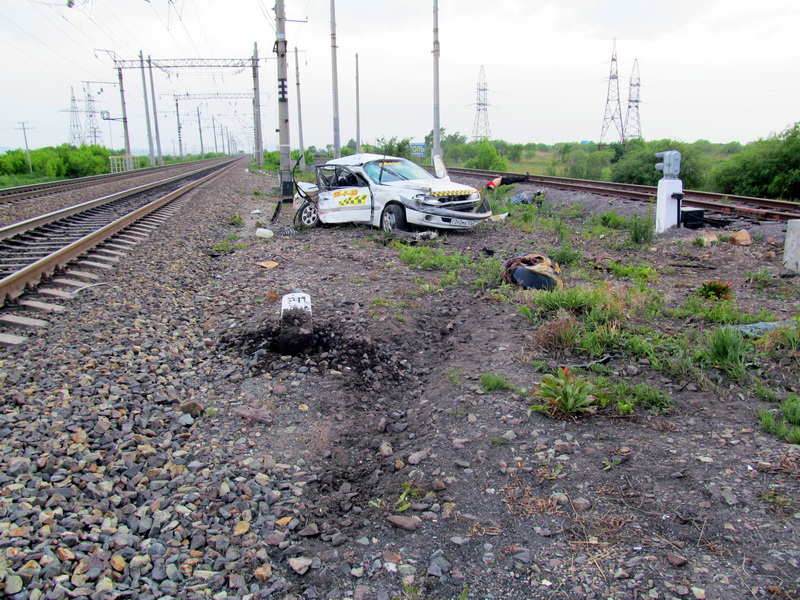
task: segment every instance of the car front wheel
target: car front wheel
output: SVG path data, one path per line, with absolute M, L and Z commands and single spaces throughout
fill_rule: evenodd
M 305 202 L 301 207 L 299 213 L 300 224 L 306 228 L 312 228 L 318 226 L 320 222 L 317 206 L 310 202 Z
M 406 226 L 406 221 L 403 208 L 397 205 L 389 205 L 384 211 L 381 222 L 381 227 L 383 231 L 390 233 L 394 230 L 405 230 Z

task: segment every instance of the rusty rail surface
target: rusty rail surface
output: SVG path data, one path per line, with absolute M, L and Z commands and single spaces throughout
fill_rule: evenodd
M 198 164 L 206 161 L 190 161 L 186 162 L 175 163 L 158 167 L 148 167 L 131 171 L 104 174 L 33 184 L 4 188 L 0 188 L 0 205 L 48 194 L 86 187 L 120 179 L 151 174 L 163 171 L 167 171 L 187 165 Z
M 788 201 L 742 196 L 728 195 L 704 191 L 684 190 L 683 206 L 701 208 L 716 212 L 762 219 L 787 220 L 800 218 L 800 203 Z M 529 175 L 527 183 L 549 187 L 651 202 L 655 200 L 657 187 L 601 181 L 585 180 L 547 176 Z M 526 175 L 515 173 L 508 173 L 476 169 L 448 168 L 450 174 L 491 179 L 506 175 Z
M 228 170 L 241 159 L 237 158 L 201 178 L 191 182 L 148 204 L 55 251 L 20 270 L 0 280 L 0 302 L 15 298 L 25 292 L 26 288 L 37 285 L 41 280 L 98 245 L 110 237 L 133 224 L 138 220 Z M 122 193 L 123 196 L 141 192 L 165 184 L 165 180 L 155 184 L 147 184 Z M 94 204 L 99 201 L 92 201 L 64 210 L 70 211 L 79 207 L 83 210 L 87 210 L 89 204 Z M 46 219 L 44 223 L 52 222 L 51 216 L 64 211 L 59 211 L 39 218 Z M 25 222 L 29 224 L 25 231 L 42 224 L 30 225 L 38 219 L 33 219 Z M 207 167 L 192 173 L 196 173 L 216 167 Z M 171 177 L 166 182 L 174 181 L 177 177 Z M 109 202 L 113 197 L 106 197 L 104 201 Z M 22 224 L 18 224 L 3 229 L 8 229 Z M 184 174 L 177 178 L 182 178 L 188 176 Z

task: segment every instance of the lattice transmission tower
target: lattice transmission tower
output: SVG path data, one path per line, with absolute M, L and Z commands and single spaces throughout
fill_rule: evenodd
M 618 132 L 620 142 L 624 142 L 625 138 L 624 128 L 619 91 L 619 87 L 618 68 L 616 50 L 616 40 L 614 40 L 609 79 L 606 105 L 603 123 L 599 143 L 601 143 L 612 123 L 613 123 Z
M 85 91 L 85 118 L 84 122 L 85 126 L 85 134 L 86 142 L 92 145 L 102 145 L 102 136 L 99 125 L 97 121 L 94 100 L 89 84 L 86 84 Z
M 488 87 L 483 66 L 481 66 L 477 88 L 477 94 L 476 113 L 473 131 L 473 141 L 488 140 L 491 138 L 491 134 L 488 116 Z
M 84 142 L 83 132 L 79 115 L 81 111 L 79 110 L 73 88 L 71 86 L 71 98 L 70 107 L 68 111 L 70 114 L 70 123 L 69 144 L 72 146 L 81 146 Z
M 635 58 L 633 66 L 630 80 L 628 102 L 625 124 L 625 139 L 630 140 L 642 137 L 639 111 L 640 97 L 640 80 L 638 62 Z

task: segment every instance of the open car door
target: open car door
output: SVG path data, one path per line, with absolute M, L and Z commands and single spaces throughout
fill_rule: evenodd
M 371 223 L 373 208 L 373 200 L 371 191 L 365 179 L 345 166 L 333 165 L 325 165 L 318 168 L 317 173 L 317 183 L 319 191 L 318 201 L 319 217 L 323 223 L 341 223 L 345 222 L 364 223 Z

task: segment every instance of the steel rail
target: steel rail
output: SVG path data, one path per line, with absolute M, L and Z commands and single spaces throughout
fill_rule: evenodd
M 0 297 L 5 303 L 9 299 L 13 299 L 24 293 L 26 289 L 39 283 L 43 277 L 48 276 L 67 264 L 148 214 L 160 208 L 175 199 L 230 169 L 238 161 L 234 160 L 228 164 L 203 177 L 192 182 L 120 218 L 56 251 L 42 258 L 22 269 L 0 280 Z
M 48 193 L 57 193 L 68 190 L 100 184 L 119 179 L 150 174 L 164 170 L 171 170 L 183 166 L 201 162 L 202 161 L 191 161 L 184 163 L 178 163 L 156 167 L 151 167 L 116 173 L 111 173 L 33 184 L 4 188 L 0 188 L 0 204 L 5 204 L 16 200 L 39 196 Z
M 740 196 L 693 190 L 684 190 L 683 206 L 701 208 L 718 212 L 765 219 L 786 220 L 800 218 L 800 203 L 788 201 L 744 196 Z M 549 176 L 529 175 L 527 183 L 542 185 L 575 191 L 581 191 L 603 195 L 612 195 L 651 202 L 655 200 L 657 188 L 653 186 L 590 180 L 582 180 Z M 476 176 L 493 178 L 506 175 L 526 175 L 515 173 L 507 173 L 476 169 L 450 168 L 450 173 L 466 176 Z
M 75 205 L 0 228 L 0 239 L 5 239 L 34 228 L 42 226 L 52 222 L 116 200 L 137 194 L 196 174 L 214 167 L 209 165 L 199 169 L 170 177 L 153 183 L 145 184 L 127 190 Z

